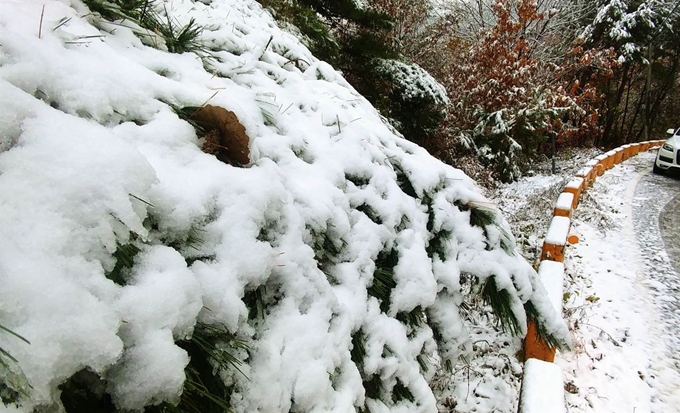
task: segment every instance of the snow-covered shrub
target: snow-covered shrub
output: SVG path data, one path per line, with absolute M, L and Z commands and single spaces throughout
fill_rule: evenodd
M 448 99 L 445 88 L 438 82 L 426 71 L 416 64 L 409 64 L 396 60 L 381 59 L 378 63 L 381 71 L 392 79 L 395 84 L 394 86 L 400 94 L 401 100 L 408 101 L 421 101 L 438 105 L 444 105 L 448 103 Z
M 389 130 L 373 107 L 327 64 L 315 59 L 297 39 L 281 31 L 267 13 L 251 0 L 169 1 L 167 11 L 183 25 L 194 19 L 203 29 L 201 41 L 212 46 L 211 72 L 205 71 L 201 57 L 193 53 L 173 54 L 144 46 L 132 30 L 120 25 L 114 32 L 102 32 L 82 17 L 87 13 L 60 0 L 11 3 L 0 16 L 0 105 L 13 115 L 0 117 L 0 135 L 16 134 L 16 143 L 0 155 L 0 324 L 27 339 L 30 345 L 0 330 L 0 347 L 16 359 L 30 387 L 28 395 L 15 395 L 14 405 L 19 411 L 52 410 L 86 411 L 92 404 L 106 409 L 164 411 L 175 409 L 253 411 L 436 411 L 436 401 L 429 384 L 438 366 L 453 366 L 473 349 L 462 309 L 479 295 L 497 294 L 501 318 L 518 336 L 526 332 L 526 306 L 537 309 L 534 315 L 553 340 L 567 346 L 569 336 L 559 316 L 553 312 L 533 269 L 517 254 L 506 224 L 469 178 Z M 203 150 L 206 141 L 174 110 L 208 103 L 234 113 L 249 139 L 249 164 L 230 165 Z M 39 39 L 32 23 L 45 4 L 45 29 Z M 291 63 L 294 57 L 309 63 L 301 66 Z
M 432 133 L 444 118 L 448 99 L 445 88 L 426 71 L 414 63 L 409 64 L 393 59 L 378 59 L 376 63 L 377 67 L 377 74 L 384 77 L 387 81 L 387 91 L 390 102 L 388 115 L 398 120 L 402 132 L 407 139 L 418 141 Z
M 550 129 L 549 121 L 570 108 L 563 108 L 545 107 L 545 103 L 540 96 L 529 102 L 532 106 L 517 108 L 506 108 L 487 114 L 479 114 L 480 120 L 472 133 L 480 160 L 494 169 L 503 182 L 512 182 L 521 176 L 521 167 L 537 153 L 539 145 L 547 140 L 547 136 Z

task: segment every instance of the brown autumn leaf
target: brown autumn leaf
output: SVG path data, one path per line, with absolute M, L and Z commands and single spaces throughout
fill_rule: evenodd
M 196 111 L 190 118 L 200 123 L 210 130 L 208 136 L 212 139 L 208 139 L 209 150 L 203 149 L 210 153 L 215 153 L 217 158 L 225 163 L 245 165 L 250 162 L 249 139 L 244 126 L 240 122 L 234 112 L 228 110 L 217 106 L 205 105 Z M 218 136 L 215 136 L 215 130 Z

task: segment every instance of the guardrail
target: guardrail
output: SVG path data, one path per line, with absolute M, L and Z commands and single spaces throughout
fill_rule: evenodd
M 581 194 L 594 183 L 597 177 L 603 175 L 605 171 L 637 154 L 662 145 L 663 139 L 625 145 L 598 156 L 586 164 L 565 187 L 556 202 L 551 222 L 542 247 L 541 260 L 538 271 L 539 278 L 548 292 L 548 296 L 556 311 L 561 314 L 562 310 L 564 267 L 564 255 L 567 244 L 578 242 L 577 237 L 569 235 L 572 215 L 578 204 Z M 561 368 L 553 363 L 556 350 L 539 337 L 536 324 L 530 320 L 524 343 L 525 366 L 519 405 L 519 413 L 560 413 L 567 412 L 563 384 L 563 374 Z

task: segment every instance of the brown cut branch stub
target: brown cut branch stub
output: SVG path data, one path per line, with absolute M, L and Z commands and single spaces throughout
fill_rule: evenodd
M 240 122 L 235 113 L 226 109 L 217 106 L 209 105 L 204 105 L 191 116 L 191 119 L 201 124 L 208 132 L 204 137 L 206 141 L 203 148 L 205 152 L 215 154 L 218 159 L 226 163 L 232 164 L 237 163 L 244 166 L 250 162 L 249 139 L 244 126 Z

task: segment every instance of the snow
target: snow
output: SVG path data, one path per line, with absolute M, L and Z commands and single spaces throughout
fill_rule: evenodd
M 559 196 L 556 201 L 555 206 L 556 209 L 565 210 L 571 210 L 572 208 L 573 203 L 574 199 L 574 194 L 572 193 L 562 192 Z
M 582 188 L 584 181 L 584 179 L 579 177 L 575 177 L 569 181 L 565 187 L 565 188 L 574 189 L 578 189 Z
M 594 165 L 592 166 L 588 166 L 584 167 L 578 171 L 575 175 L 579 177 L 585 177 L 589 176 L 592 172 L 592 168 Z
M 566 244 L 566 239 L 568 235 L 571 223 L 571 220 L 567 217 L 556 216 L 552 218 L 548 231 L 545 237 L 545 243 L 555 245 L 560 245 L 562 246 Z
M 244 374 L 216 367 L 216 373 L 231 388 L 232 411 L 349 411 L 367 405 L 373 411 L 435 411 L 439 402 L 433 377 L 445 361 L 453 364 L 457 382 L 444 386 L 465 403 L 490 411 L 511 411 L 516 390 L 498 375 L 519 376 L 521 368 L 494 353 L 513 355 L 514 340 L 498 334 L 490 321 L 479 321 L 462 309 L 479 301 L 470 284 L 494 277 L 498 286 L 508 292 L 522 331 L 525 327 L 524 305 L 530 298 L 559 340 L 570 342 L 566 328 L 537 284 L 537 274 L 515 249 L 507 224 L 494 207 L 495 222 L 482 228 L 470 224 L 471 207 L 490 204 L 475 184 L 460 171 L 433 159 L 426 151 L 394 134 L 373 107 L 327 64 L 318 60 L 292 35 L 281 31 L 267 11 L 251 0 L 169 1 L 158 9 L 185 25 L 192 17 L 204 29 L 201 39 L 214 55 L 202 59 L 194 53 L 173 54 L 145 45 L 128 26 L 102 21 L 79 2 L 61 1 L 5 1 L 0 19 L 0 245 L 0 324 L 29 339 L 29 345 L 7 334 L 0 335 L 0 347 L 16 358 L 30 388 L 30 397 L 19 399 L 17 410 L 61 409 L 59 385 L 85 368 L 102 379 L 117 408 L 135 410 L 151 404 L 176 402 L 183 390 L 189 354 L 176 343 L 192 338 L 198 323 L 220 327 L 249 346 L 236 354 Z M 239 168 L 200 150 L 205 140 L 172 109 L 207 104 L 232 111 L 247 132 L 250 162 Z M 370 293 L 381 258 L 396 256 L 393 274 L 395 285 L 384 304 Z M 464 398 L 464 370 L 474 358 L 486 373 L 475 381 L 476 395 Z M 376 376 L 385 394 L 380 400 L 368 398 L 362 381 Z M 114 276 L 123 246 L 139 249 L 117 280 Z M 397 317 L 419 308 L 427 313 L 426 322 L 407 326 Z M 352 358 L 353 338 L 361 331 L 366 355 L 360 364 Z M 389 394 L 398 382 L 415 398 L 398 400 Z M 249 298 L 260 295 L 263 315 L 253 316 Z M 441 251 L 428 255 L 428 247 L 440 241 Z M 43 4 L 45 8 L 40 39 L 37 30 Z M 435 341 L 434 326 L 444 340 Z
M 525 362 L 523 387 L 519 413 L 567 413 L 564 401 L 563 380 L 562 370 L 558 365 L 535 359 L 530 359 Z
M 563 289 L 564 271 L 564 264 L 562 263 L 548 260 L 545 260 L 540 263 L 538 271 L 539 277 L 548 294 L 548 296 L 557 314 L 562 314 Z

